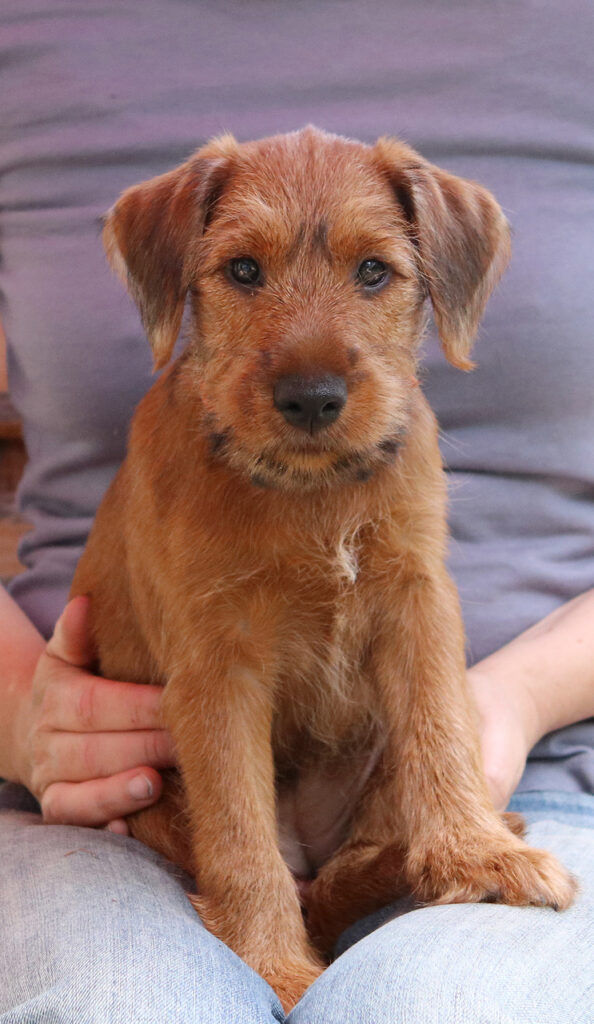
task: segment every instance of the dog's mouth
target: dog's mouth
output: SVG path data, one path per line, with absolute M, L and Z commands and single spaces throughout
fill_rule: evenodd
M 246 451 L 230 429 L 213 431 L 209 436 L 210 453 L 214 460 L 226 462 L 233 468 L 248 476 L 255 487 L 304 491 L 352 483 L 365 483 L 380 469 L 396 462 L 406 438 L 406 428 L 399 424 L 376 443 L 362 448 L 339 449 L 308 442 L 292 445 L 277 443 L 255 453 Z

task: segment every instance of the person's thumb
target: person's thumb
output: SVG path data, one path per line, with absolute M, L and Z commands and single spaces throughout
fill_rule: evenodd
M 46 652 L 51 656 L 56 657 L 74 666 L 81 667 L 86 667 L 93 661 L 94 651 L 90 627 L 90 598 L 81 595 L 74 598 L 68 603 L 56 624 L 54 632 L 47 645 Z

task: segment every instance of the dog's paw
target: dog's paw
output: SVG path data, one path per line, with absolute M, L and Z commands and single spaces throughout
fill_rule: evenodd
M 307 960 L 294 959 L 280 964 L 275 964 L 271 970 L 261 972 L 264 978 L 277 994 L 279 998 L 285 1013 L 289 1013 L 313 982 L 321 975 L 323 968 Z
M 491 901 L 516 906 L 530 905 L 551 907 L 556 910 L 563 910 L 570 906 L 577 891 L 577 881 L 553 855 L 545 851 L 532 848 L 510 835 L 507 842 L 499 837 L 489 840 L 481 838 L 470 841 L 466 848 L 453 852 L 433 851 L 425 856 L 423 865 L 409 861 L 408 876 L 416 898 L 427 904 Z
M 325 956 L 329 956 L 340 934 L 356 921 L 393 902 L 405 892 L 403 873 L 404 856 L 402 848 L 396 843 L 388 844 L 383 848 L 371 843 L 354 843 L 346 845 L 324 866 L 311 886 L 305 903 L 307 931 L 316 949 Z
M 511 832 L 520 837 L 523 838 L 526 831 L 526 827 L 524 819 L 522 815 L 516 812 L 503 812 L 501 816 L 502 821 Z

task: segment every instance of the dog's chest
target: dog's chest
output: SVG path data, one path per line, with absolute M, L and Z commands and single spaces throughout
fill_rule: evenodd
M 373 676 L 370 605 L 364 599 L 364 578 L 356 552 L 341 553 L 341 586 L 328 587 L 328 601 L 318 604 L 316 616 L 303 607 L 294 609 L 291 632 L 287 636 L 284 670 L 278 681 L 276 713 L 273 724 L 273 745 L 277 775 L 277 809 L 280 849 L 295 874 L 307 877 L 325 863 L 347 836 L 354 809 L 382 748 L 382 727 Z
M 364 547 L 357 536 L 346 535 L 320 552 L 313 552 L 309 561 L 295 562 L 288 585 L 287 602 L 288 615 L 279 636 L 279 712 L 298 720 L 300 706 L 304 713 L 304 726 L 311 718 L 311 727 L 321 738 L 328 726 L 329 740 L 336 739 L 345 710 L 345 704 L 364 706 L 369 703 L 368 689 L 370 665 L 370 642 L 374 609 L 370 591 Z M 333 724 L 326 723 L 324 709 L 329 703 Z
M 372 635 L 375 608 L 368 576 L 364 547 L 356 537 L 343 538 L 325 549 L 324 556 L 295 568 L 290 613 L 281 630 L 273 741 L 279 786 L 280 807 L 285 816 L 303 824 L 321 813 L 326 823 L 336 818 L 336 832 L 340 831 L 340 822 L 347 816 L 359 779 L 365 774 L 370 755 L 377 746 L 381 732 L 381 717 L 374 684 Z M 320 812 L 327 790 L 333 811 Z

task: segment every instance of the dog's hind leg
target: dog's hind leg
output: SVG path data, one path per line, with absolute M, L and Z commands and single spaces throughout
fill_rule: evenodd
M 382 787 L 377 783 L 384 768 L 379 762 L 361 797 L 352 834 L 326 864 L 322 866 L 305 899 L 307 930 L 314 945 L 323 956 L 329 956 L 341 933 L 357 921 L 394 902 L 408 890 L 404 873 L 405 851 L 397 840 L 397 825 L 394 819 L 394 807 L 382 801 Z
M 187 807 L 187 799 L 181 778 L 178 772 L 172 769 L 162 773 L 164 783 L 162 795 L 156 804 L 127 817 L 126 821 L 132 836 L 155 850 L 168 860 L 178 865 L 187 873 L 193 876 L 195 872 Z

